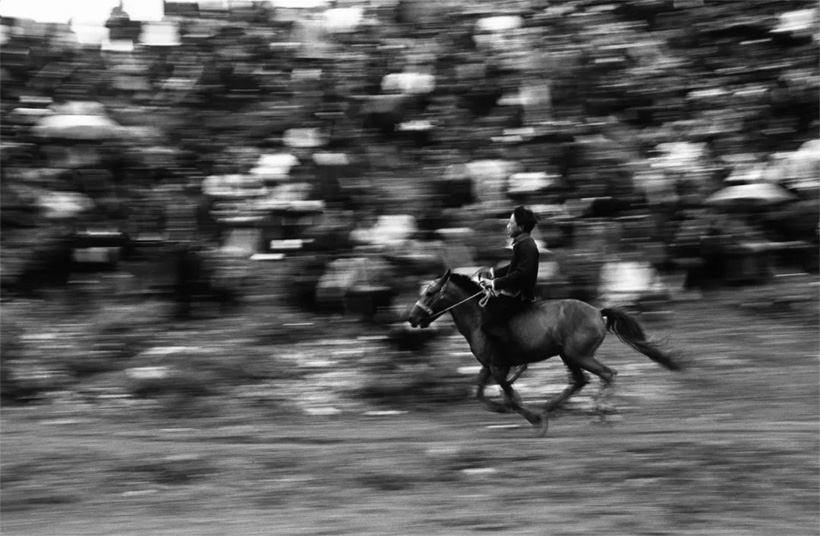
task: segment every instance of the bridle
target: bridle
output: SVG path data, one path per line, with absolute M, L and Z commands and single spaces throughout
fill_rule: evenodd
M 437 318 L 449 311 L 483 294 L 486 296 L 479 302 L 483 306 L 491 294 L 483 288 L 482 290 L 436 313 L 432 308 L 421 303 L 419 299 L 414 305 L 430 316 L 430 322 L 434 321 Z M 431 306 L 436 305 L 443 297 L 449 283 L 449 278 L 438 292 L 436 296 L 431 302 Z

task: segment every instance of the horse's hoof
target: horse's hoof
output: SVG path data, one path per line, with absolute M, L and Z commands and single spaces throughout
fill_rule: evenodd
M 486 404 L 487 410 L 496 413 L 508 414 L 514 412 L 513 408 L 508 404 L 503 404 L 495 402 L 491 402 Z
M 597 418 L 592 421 L 592 424 L 596 426 L 612 426 L 613 424 L 612 422 L 603 415 L 599 415 Z
M 615 415 L 619 413 L 618 408 L 611 404 L 601 404 L 594 407 L 594 412 L 600 415 L 607 416 L 611 415 Z
M 555 413 L 562 406 L 559 404 L 547 404 L 544 409 L 545 414 L 546 413 Z
M 608 426 L 612 426 L 619 422 L 623 420 L 622 416 L 616 412 L 608 413 L 602 412 L 598 412 L 594 421 L 593 419 L 593 424 L 600 425 Z

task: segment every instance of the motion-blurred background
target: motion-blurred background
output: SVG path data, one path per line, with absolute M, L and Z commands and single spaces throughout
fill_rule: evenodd
M 816 355 L 818 244 L 820 181 L 818 11 L 816 1 L 719 0 L 567 0 L 469 1 L 378 0 L 1 1 L 0 58 L 2 365 L 5 440 L 4 515 L 50 504 L 82 504 L 85 495 L 53 479 L 89 461 L 49 450 L 30 414 L 102 435 L 109 425 L 184 419 L 240 420 L 252 428 L 291 415 L 343 416 L 364 399 L 403 408 L 468 399 L 470 381 L 455 369 L 473 362 L 446 317 L 424 332 L 405 328 L 406 315 L 422 284 L 450 267 L 465 273 L 509 259 L 503 228 L 515 204 L 528 204 L 539 217 L 541 296 L 629 306 L 654 330 L 687 333 L 703 363 L 749 363 L 748 346 L 767 359 L 789 344 L 796 355 Z M 141 492 L 199 479 L 205 453 L 192 462 L 149 458 L 116 493 Z M 816 410 L 815 386 L 794 394 L 786 381 L 778 395 Z M 54 470 L 40 473 L 23 455 L 38 444 L 47 450 L 33 457 Z M 802 363 L 785 378 L 811 379 L 817 363 Z M 698 476 L 684 495 L 710 494 Z M 752 390 L 761 402 L 772 387 L 757 383 Z M 648 388 L 622 375 L 637 397 Z M 366 486 L 391 490 L 378 473 Z M 75 480 L 91 491 L 91 471 Z M 368 458 L 354 447 L 353 466 Z M 747 445 L 737 451 L 758 459 L 755 449 Z M 726 498 L 712 489 L 716 505 Z
M 323 275 L 368 266 L 370 275 L 383 273 L 386 259 L 400 278 L 410 268 L 435 274 L 442 264 L 455 267 L 486 265 L 505 259 L 502 220 L 516 203 L 531 204 L 540 218 L 539 237 L 551 252 L 541 273 L 546 296 L 590 299 L 625 288 L 649 289 L 647 278 L 685 272 L 685 288 L 765 281 L 774 266 L 817 271 L 818 131 L 817 10 L 813 2 L 597 1 L 437 2 L 434 6 L 419 1 L 3 2 L 2 86 L 3 281 L 7 296 L 73 281 L 74 273 L 108 267 L 124 292 L 152 292 L 180 285 L 179 277 L 209 278 L 185 271 L 210 269 L 199 264 L 253 259 L 277 271 L 298 265 L 300 297 L 308 306 L 322 295 Z M 232 262 L 232 274 L 248 263 Z

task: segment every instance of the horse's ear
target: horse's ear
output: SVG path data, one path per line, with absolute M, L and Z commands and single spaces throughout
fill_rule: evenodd
M 448 268 L 445 273 L 442 277 L 442 281 L 448 281 L 450 278 L 452 274 L 452 270 Z

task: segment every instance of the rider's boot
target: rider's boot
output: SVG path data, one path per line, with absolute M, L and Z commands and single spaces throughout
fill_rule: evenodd
M 502 326 L 498 324 L 485 324 L 480 327 L 486 337 L 497 350 L 502 350 L 508 346 L 508 339 L 506 329 Z
M 497 351 L 509 354 L 517 352 L 518 350 L 517 346 L 511 337 L 507 326 L 498 324 L 490 324 L 486 325 L 482 325 L 481 329 L 486 337 Z

